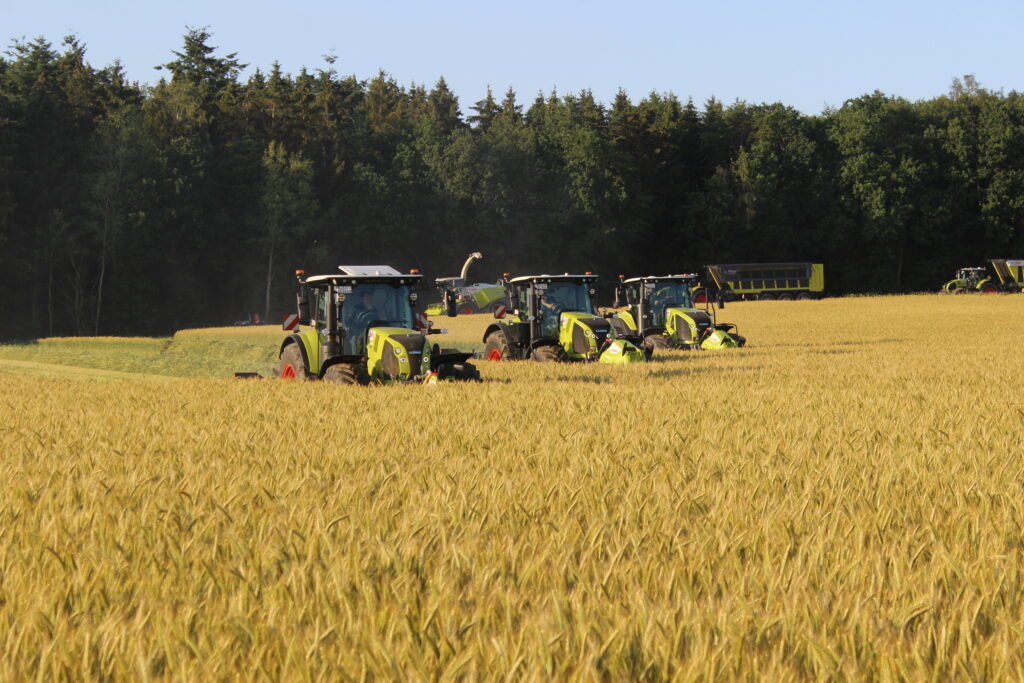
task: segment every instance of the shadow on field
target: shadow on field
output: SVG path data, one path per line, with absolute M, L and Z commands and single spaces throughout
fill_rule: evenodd
M 839 341 L 823 343 L 782 343 L 773 345 L 774 348 L 801 348 L 805 349 L 824 348 L 839 346 L 872 346 L 882 344 L 890 344 L 907 342 L 909 340 L 905 338 L 891 338 L 887 339 L 876 339 L 856 341 Z

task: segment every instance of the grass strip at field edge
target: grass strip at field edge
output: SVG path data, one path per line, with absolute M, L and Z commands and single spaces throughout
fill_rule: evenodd
M 183 378 L 162 375 L 143 373 L 134 373 L 115 370 L 109 370 L 27 361 L 0 359 L 0 373 L 5 373 L 79 380 L 114 380 L 157 381 Z

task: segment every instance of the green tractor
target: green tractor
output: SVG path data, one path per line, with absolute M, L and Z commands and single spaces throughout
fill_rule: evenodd
M 595 314 L 592 298 L 597 277 L 591 273 L 567 275 L 537 275 L 503 279 L 510 310 L 501 305 L 495 308 L 494 315 L 497 320 L 488 327 L 484 334 L 484 357 L 492 361 L 530 359 L 543 362 L 594 361 L 604 363 L 644 362 L 651 356 L 627 338 L 617 335 L 608 320 Z
M 444 332 L 432 328 L 425 315 L 414 312 L 418 296 L 414 290 L 423 278 L 417 271 L 405 275 L 389 266 L 339 266 L 341 273 L 306 277 L 303 271 L 296 272 L 300 287 L 297 299 L 298 315 L 286 317 L 285 328 L 295 330 L 283 340 L 280 350 L 280 378 L 315 379 L 351 384 L 423 382 L 434 383 L 440 380 L 480 381 L 479 371 L 468 361 L 472 354 L 441 349 L 428 343 L 427 336 Z M 310 326 L 300 332 L 294 323 Z M 456 315 L 454 308 L 449 306 L 448 316 Z
M 992 259 L 990 262 L 997 277 L 991 277 L 987 266 L 958 268 L 954 278 L 944 284 L 940 292 L 945 293 L 959 294 L 968 293 L 1019 293 L 1024 291 L 1024 260 Z
M 696 275 L 635 277 L 629 279 L 621 278 L 616 293 L 616 311 L 609 319 L 621 335 L 637 335 L 645 348 L 652 350 L 669 347 L 705 350 L 744 347 L 746 340 L 733 324 L 718 323 L 714 305 L 706 302 L 703 310 L 695 307 L 692 294 L 698 279 Z

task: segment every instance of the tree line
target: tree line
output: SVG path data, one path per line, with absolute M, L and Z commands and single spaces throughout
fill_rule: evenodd
M 153 86 L 128 81 L 120 63 L 97 69 L 86 62 L 86 48 L 72 35 L 56 48 L 44 39 L 13 43 L 0 67 L 0 338 L 77 334 L 159 334 L 185 327 L 225 324 L 257 314 L 275 319 L 293 306 L 293 269 L 333 270 L 338 263 L 384 263 L 421 270 L 430 277 L 454 274 L 470 250 L 486 254 L 474 275 L 591 270 L 605 275 L 674 273 L 697 269 L 707 262 L 824 261 L 827 289 L 833 293 L 936 290 L 956 267 L 998 256 L 1024 258 L 1024 106 L 1020 94 L 987 91 L 970 76 L 954 80 L 949 93 L 918 103 L 874 91 L 817 115 L 805 115 L 783 104 L 707 101 L 701 107 L 670 94 L 652 93 L 637 101 L 621 90 L 610 104 L 596 101 L 591 93 L 542 93 L 525 103 L 512 90 L 462 106 L 442 77 L 435 84 L 402 86 L 383 71 L 367 81 L 339 74 L 331 57 L 320 69 L 285 75 L 277 64 L 243 80 L 237 54 L 218 55 L 207 29 L 190 29 Z

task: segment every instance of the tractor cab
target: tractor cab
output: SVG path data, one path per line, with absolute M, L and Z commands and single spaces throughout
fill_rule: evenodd
M 281 346 L 281 376 L 324 379 L 346 383 L 417 381 L 441 378 L 478 379 L 475 369 L 467 361 L 471 353 L 441 353 L 440 348 L 427 344 L 427 336 L 443 332 L 432 328 L 425 315 L 415 313 L 418 296 L 416 290 L 422 278 L 418 272 L 402 273 L 388 266 L 339 266 L 340 273 L 305 277 L 303 270 L 296 273 L 300 287 L 297 302 L 299 323 L 310 328 L 287 336 Z
M 958 269 L 956 279 L 963 280 L 969 289 L 976 289 L 980 283 L 988 278 L 988 269 L 985 267 L 966 267 Z
M 678 347 L 692 349 L 709 349 L 742 347 L 746 339 L 738 334 L 735 325 L 717 322 L 714 305 L 706 302 L 703 309 L 697 309 L 693 297 L 694 288 L 698 285 L 698 276 L 694 274 L 679 275 L 634 277 L 629 279 L 621 278 L 616 293 L 616 311 L 609 319 L 621 335 L 635 334 L 649 351 L 657 348 Z
M 609 322 L 596 314 L 592 299 L 598 277 L 591 273 L 590 274 L 535 275 L 511 278 L 507 276 L 502 280 L 509 306 L 498 306 L 495 311 L 496 322 L 490 325 L 484 334 L 485 354 L 490 360 L 531 359 L 543 361 L 561 361 L 580 360 L 619 363 L 647 360 L 645 354 L 627 339 L 617 338 Z

